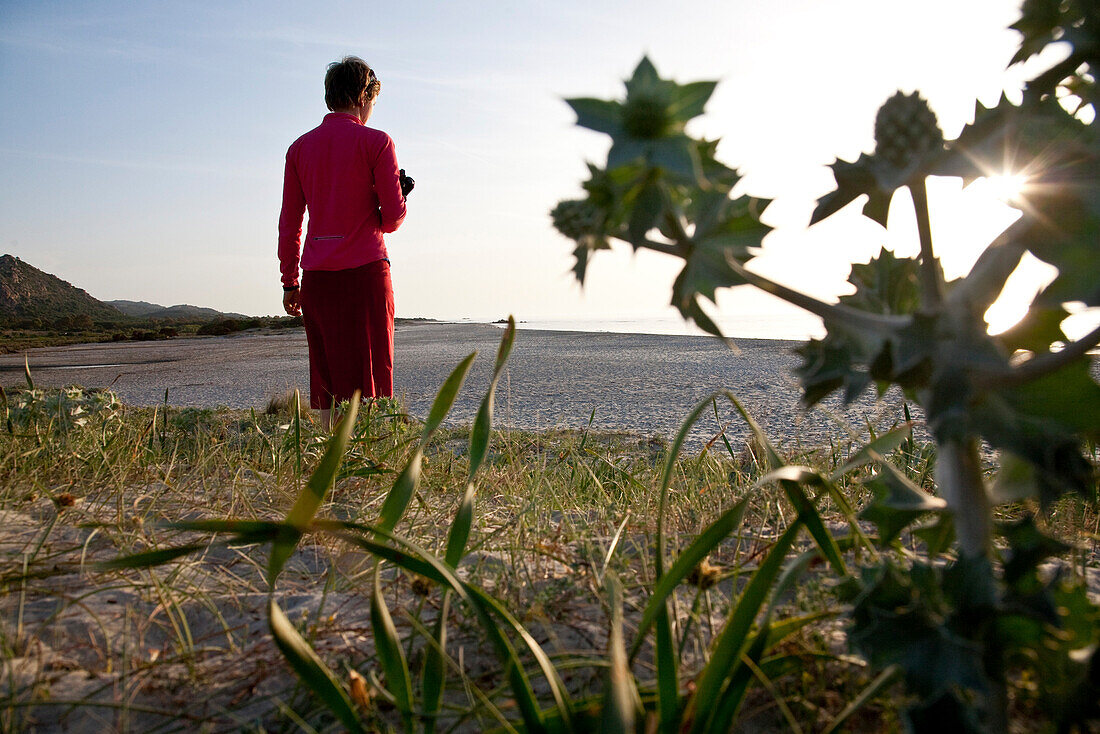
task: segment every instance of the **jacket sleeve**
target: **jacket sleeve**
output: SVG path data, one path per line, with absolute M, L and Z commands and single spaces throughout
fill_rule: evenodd
M 406 215 L 405 199 L 400 189 L 399 168 L 392 139 L 385 135 L 382 149 L 375 159 L 373 166 L 373 177 L 380 208 L 380 223 L 382 232 L 389 233 L 396 231 L 403 221 Z
M 302 227 L 306 203 L 301 183 L 292 156 L 292 151 L 288 151 L 285 169 L 281 212 L 279 222 L 278 256 L 279 258 L 282 284 L 287 287 L 298 285 Z

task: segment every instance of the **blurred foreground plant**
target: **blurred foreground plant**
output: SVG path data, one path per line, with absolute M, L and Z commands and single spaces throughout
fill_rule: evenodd
M 933 112 L 919 94 L 898 94 L 885 102 L 875 120 L 875 152 L 832 164 L 837 189 L 819 200 L 811 223 L 819 222 L 864 196 L 864 214 L 883 225 L 895 190 L 909 188 L 915 210 L 921 254 L 901 259 L 888 252 L 850 270 L 854 294 L 825 303 L 745 268 L 770 228 L 759 220 L 767 200 L 731 194 L 739 176 L 715 157 L 717 142 L 691 138 L 683 131 L 687 121 L 701 113 L 715 83 L 678 84 L 661 78 L 646 57 L 637 66 L 621 101 L 570 99 L 578 124 L 613 138 L 605 168 L 590 164 L 585 199 L 561 201 L 551 213 L 556 228 L 576 242 L 576 276 L 583 282 L 589 256 L 614 240 L 680 257 L 685 263 L 673 286 L 672 305 L 712 335 L 721 332 L 700 305 L 722 288 L 751 284 L 822 317 L 828 335 L 801 346 L 798 373 L 808 407 L 838 389 L 850 403 L 874 384 L 880 393 L 894 384 L 921 406 L 936 444 L 936 497 L 888 472 L 871 482 L 879 499 L 865 511 L 887 544 L 919 519 L 935 512 L 938 521 L 922 530 L 934 555 L 958 545 L 958 556 L 947 568 L 887 558 L 847 591 L 854 604 L 852 643 L 879 666 L 901 665 L 918 702 L 908 713 L 914 729 L 947 716 L 965 730 L 1006 731 L 1010 676 L 1025 675 L 1016 692 L 1036 699 L 1060 727 L 1096 717 L 1100 686 L 1100 616 L 1080 585 L 1039 565 L 1064 549 L 1030 522 L 997 528 L 994 507 L 1035 497 L 1045 509 L 1068 492 L 1097 500 L 1095 440 L 1100 439 L 1100 388 L 1091 376 L 1088 352 L 1100 342 L 1100 327 L 1073 342 L 1061 329 L 1070 303 L 1100 308 L 1100 140 L 1095 123 L 1100 17 L 1093 1 L 1027 0 L 1015 28 L 1023 37 L 1013 63 L 1023 62 L 1055 42 L 1069 46 L 1069 56 L 1028 83 L 1019 106 L 1003 98 L 992 108 L 981 107 L 956 140 L 945 142 Z M 958 176 L 967 181 L 998 173 L 1026 176 L 1020 218 L 983 252 L 967 276 L 947 282 L 933 246 L 926 188 L 928 176 Z M 1058 269 L 1057 277 L 1035 297 L 1023 321 L 1006 333 L 991 336 L 983 317 L 1027 252 Z M 983 441 L 999 452 L 996 476 L 987 481 L 978 452 Z M 998 531 L 1008 550 L 997 551 Z

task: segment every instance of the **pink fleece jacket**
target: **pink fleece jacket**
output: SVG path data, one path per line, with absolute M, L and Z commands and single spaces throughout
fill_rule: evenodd
M 366 126 L 353 114 L 331 113 L 325 116 L 321 124 L 295 141 L 287 152 L 279 230 L 278 252 L 283 286 L 298 285 L 299 269 L 328 271 L 349 269 L 388 258 L 382 234 L 394 232 L 406 216 L 405 201 L 400 188 L 398 165 L 392 140 L 386 133 Z M 306 241 L 303 248 L 301 241 L 303 215 L 307 208 L 309 213 Z

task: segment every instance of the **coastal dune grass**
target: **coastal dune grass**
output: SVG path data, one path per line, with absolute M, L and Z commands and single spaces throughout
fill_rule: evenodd
M 0 454 L 2 656 L 0 716 L 4 730 L 284 730 L 625 731 L 653 725 L 719 732 L 737 720 L 757 726 L 819 731 L 858 721 L 861 731 L 892 730 L 898 723 L 889 699 L 895 676 L 870 677 L 860 661 L 847 655 L 831 585 L 844 578 L 850 554 L 878 552 L 854 514 L 866 494 L 852 478 L 886 454 L 902 457 L 898 471 L 918 482 L 928 473 L 907 426 L 866 440 L 867 447 L 838 444 L 811 456 L 784 456 L 758 431 L 746 446 L 734 446 L 719 430 L 704 448 L 682 451 L 688 427 L 734 397 L 723 393 L 699 404 L 674 442 L 589 430 L 532 433 L 491 429 L 493 388 L 504 367 L 513 332 L 507 331 L 491 382 L 473 427 L 448 427 L 442 422 L 475 355 L 458 364 L 422 425 L 388 400 L 350 407 L 334 437 L 321 433 L 292 398 L 266 412 L 127 407 L 106 392 L 37 390 L 28 372 L 26 386 L 4 392 Z M 1075 508 L 1072 531 L 1084 534 L 1095 518 Z

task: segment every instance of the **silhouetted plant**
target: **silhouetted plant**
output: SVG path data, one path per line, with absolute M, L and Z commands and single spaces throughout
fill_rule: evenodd
M 1088 351 L 1100 343 L 1100 327 L 1074 342 L 1061 331 L 1068 303 L 1100 307 L 1100 144 L 1095 123 L 1100 17 L 1093 1 L 1028 0 L 1015 27 L 1023 36 L 1015 64 L 1058 42 L 1070 47 L 1068 57 L 1029 82 L 1019 106 L 1003 98 L 993 108 L 977 107 L 974 119 L 954 141 L 945 141 L 932 111 L 918 93 L 894 95 L 877 112 L 874 153 L 832 164 L 837 189 L 820 199 L 810 223 L 817 223 L 864 196 L 863 214 L 884 225 L 893 193 L 903 186 L 911 191 L 921 244 L 919 256 L 901 259 L 888 252 L 850 270 L 855 293 L 830 304 L 779 284 L 744 267 L 770 229 L 759 218 L 768 201 L 747 195 L 731 197 L 739 175 L 715 157 L 717 143 L 686 135 L 684 124 L 701 113 L 715 83 L 680 84 L 661 78 L 647 57 L 634 70 L 623 100 L 569 99 L 581 126 L 610 135 L 612 142 L 605 167 L 590 164 L 585 198 L 560 202 L 551 213 L 556 228 L 576 242 L 576 277 L 583 282 L 589 257 L 614 239 L 681 258 L 685 264 L 673 286 L 672 305 L 707 332 L 721 334 L 700 304 L 721 288 L 751 284 L 822 317 L 828 335 L 802 345 L 799 375 L 807 406 L 838 390 L 849 403 L 872 387 L 897 386 L 922 407 L 935 444 L 936 497 L 885 468 L 869 483 L 878 498 L 865 512 L 887 544 L 931 513 L 938 521 L 921 530 L 934 554 L 958 547 L 949 566 L 910 564 L 890 557 L 844 588 L 854 605 L 852 643 L 878 666 L 900 665 L 918 702 L 908 712 L 913 728 L 948 720 L 969 730 L 1006 731 L 1009 674 L 1023 669 L 1030 681 L 1015 692 L 1036 698 L 1060 727 L 1095 717 L 1100 683 L 1100 624 L 1080 582 L 1040 572 L 1040 564 L 1063 549 L 1029 520 L 998 527 L 994 506 L 1034 497 L 1046 508 L 1068 492 L 1096 501 L 1095 444 L 1100 435 L 1100 386 L 1090 377 Z M 967 276 L 947 282 L 933 246 L 925 184 L 929 176 L 960 176 L 966 181 L 1000 172 L 1027 176 L 1020 218 L 983 252 Z M 1035 297 L 1024 320 L 1005 334 L 991 336 L 983 317 L 1027 252 L 1058 269 L 1058 276 Z M 998 451 L 998 469 L 991 481 L 984 475 L 978 449 L 983 441 Z M 998 535 L 1008 549 L 996 550 Z

